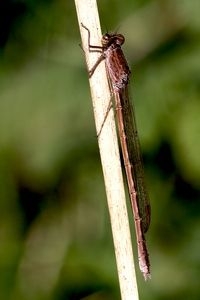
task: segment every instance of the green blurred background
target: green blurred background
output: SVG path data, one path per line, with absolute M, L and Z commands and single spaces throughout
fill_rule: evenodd
M 74 1 L 54 0 L 1 0 L 0 5 L 0 299 L 43 300 L 86 299 L 90 300 L 111 299 L 120 299 L 111 232 L 94 123 L 87 75 L 83 53 L 79 46 L 80 41 Z M 143 0 L 100 0 L 98 4 L 103 31 L 116 29 L 126 36 L 124 50 L 132 70 L 133 78 L 131 85 L 143 153 L 152 209 L 152 221 L 147 237 L 151 261 L 152 279 L 145 283 L 136 262 L 140 299 L 157 300 L 200 299 L 200 116 L 200 2 L 196 0 L 147 1 Z

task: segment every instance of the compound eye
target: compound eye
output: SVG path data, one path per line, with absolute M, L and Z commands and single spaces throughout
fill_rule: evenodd
M 103 35 L 102 40 L 102 44 L 103 46 L 107 46 L 110 39 L 110 35 L 107 33 Z
M 125 40 L 124 36 L 120 34 L 117 34 L 116 37 L 116 44 L 120 45 L 124 44 Z

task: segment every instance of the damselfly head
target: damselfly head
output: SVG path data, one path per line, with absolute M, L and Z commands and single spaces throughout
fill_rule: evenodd
M 103 35 L 102 40 L 102 46 L 105 48 L 107 48 L 113 44 L 121 46 L 125 41 L 125 39 L 123 35 L 121 34 L 111 34 L 107 33 Z

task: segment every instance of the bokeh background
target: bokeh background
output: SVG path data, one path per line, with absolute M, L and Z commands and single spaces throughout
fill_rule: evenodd
M 96 136 L 84 56 L 79 46 L 80 40 L 74 2 L 69 0 L 1 0 L 0 5 L 0 299 L 41 300 L 87 299 L 94 300 L 120 298 L 110 225 Z M 136 263 L 140 299 L 157 300 L 200 299 L 200 96 L 200 2 L 196 0 L 160 0 L 155 1 L 135 0 L 99 0 L 98 5 L 103 30 L 122 32 L 126 38 L 124 49 L 132 70 L 131 92 L 135 107 L 152 207 L 152 221 L 147 237 L 151 261 L 152 279 L 145 283 Z

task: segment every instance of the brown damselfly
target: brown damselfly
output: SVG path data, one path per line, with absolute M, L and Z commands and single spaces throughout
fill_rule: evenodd
M 144 171 L 136 123 L 133 108 L 130 101 L 128 91 L 128 85 L 131 72 L 128 65 L 122 50 L 121 47 L 125 40 L 124 36 L 120 34 L 104 34 L 102 38 L 102 46 L 90 45 L 90 31 L 85 25 L 81 24 L 88 32 L 88 45 L 89 51 L 96 51 L 101 52 L 101 55 L 91 70 L 89 70 L 90 78 L 101 61 L 105 60 L 108 77 L 111 88 L 111 93 L 114 97 L 117 124 L 126 174 L 129 192 L 134 218 L 140 269 L 146 279 L 150 277 L 150 263 L 144 234 L 147 232 L 150 222 L 150 205 L 149 198 L 145 184 Z

